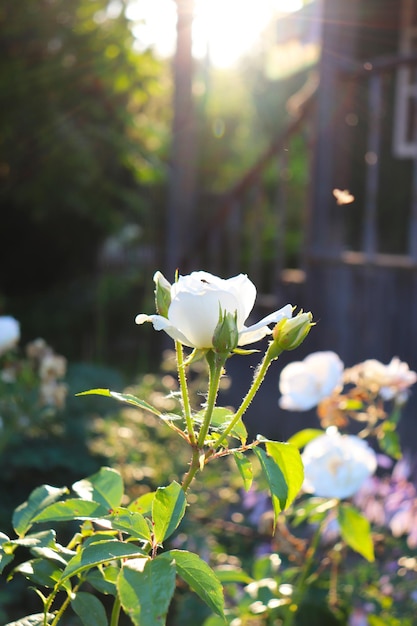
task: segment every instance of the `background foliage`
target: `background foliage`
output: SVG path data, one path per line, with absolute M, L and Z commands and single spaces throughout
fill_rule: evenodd
M 85 352 L 94 348 L 94 339 L 85 336 L 91 330 L 97 284 L 97 251 L 106 237 L 132 222 L 142 228 L 135 232 L 139 250 L 145 238 L 145 231 L 153 228 L 150 186 L 164 178 L 164 167 L 160 159 L 166 142 L 168 78 L 161 65 L 150 52 L 137 53 L 134 49 L 129 24 L 122 12 L 123 4 L 110 5 L 104 0 L 66 2 L 62 0 L 7 0 L 0 9 L 0 24 L 3 34 L 0 44 L 0 100 L 3 113 L 0 123 L 0 205 L 3 217 L 0 235 L 0 265 L 10 267 L 0 278 L 1 308 L 10 308 L 23 324 L 24 333 L 31 338 L 49 327 L 50 335 L 56 337 L 55 345 L 69 356 L 73 355 L 72 340 L 64 332 L 69 319 L 66 310 L 71 310 L 71 326 L 80 333 Z M 47 314 L 53 305 L 54 315 Z

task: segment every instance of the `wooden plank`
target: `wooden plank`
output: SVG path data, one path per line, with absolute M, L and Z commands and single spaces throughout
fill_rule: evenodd
M 369 120 L 369 130 L 367 148 L 367 152 L 365 156 L 366 166 L 365 199 L 365 213 L 363 231 L 363 250 L 369 259 L 373 257 L 377 251 L 377 232 L 376 228 L 377 208 L 378 195 L 381 146 L 382 85 L 382 76 L 378 73 L 372 73 L 369 82 L 368 118 Z
M 275 194 L 273 205 L 274 220 L 273 222 L 275 230 L 274 243 L 275 251 L 272 270 L 272 280 L 271 291 L 275 292 L 280 282 L 285 263 L 285 245 L 287 225 L 288 187 L 285 172 L 288 172 L 289 162 L 288 151 L 284 150 L 278 155 L 277 162 L 277 178 L 278 182 Z
M 417 263 L 417 158 L 414 158 L 413 162 L 412 179 L 411 202 L 408 233 L 408 251 L 411 258 Z M 415 111 L 415 141 L 417 141 L 417 101 L 415 104 L 416 113 Z

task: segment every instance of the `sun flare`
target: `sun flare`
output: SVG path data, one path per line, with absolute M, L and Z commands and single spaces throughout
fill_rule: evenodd
M 227 67 L 237 62 L 241 56 L 249 52 L 257 42 L 260 36 L 276 13 L 294 11 L 300 8 L 303 3 L 299 0 L 244 0 L 196 0 L 196 10 L 194 26 L 194 50 L 195 56 L 200 57 L 208 53 L 210 59 L 213 65 L 220 67 Z
M 208 57 L 213 65 L 220 67 L 227 67 L 232 65 L 253 48 L 271 19 L 278 13 L 288 13 L 300 9 L 304 0 L 195 0 L 195 17 L 193 27 L 193 54 L 199 58 Z M 135 22 L 134 32 L 139 48 L 153 47 L 160 56 L 168 56 L 173 53 L 175 45 L 175 33 L 176 9 L 174 0 L 132 0 L 127 9 L 127 16 Z

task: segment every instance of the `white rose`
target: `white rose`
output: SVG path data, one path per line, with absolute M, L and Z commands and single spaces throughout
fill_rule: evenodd
M 402 403 L 407 399 L 409 391 L 409 387 L 417 382 L 417 373 L 411 370 L 406 362 L 402 362 L 398 357 L 394 357 L 388 365 L 386 365 L 374 359 L 367 360 L 357 365 L 346 372 L 346 380 L 362 386 L 375 393 L 379 393 L 384 400 L 390 400 L 395 398 Z
M 289 364 L 283 369 L 280 376 L 279 387 L 282 396 L 279 401 L 279 405 L 286 410 L 299 411 L 309 410 L 318 404 L 322 400 L 330 395 L 338 387 L 342 384 L 342 377 L 344 365 L 336 353 L 329 351 L 311 353 L 302 361 L 296 361 Z
M 376 454 L 364 440 L 354 435 L 342 435 L 332 426 L 323 434 L 314 439 L 307 444 L 302 454 L 305 475 L 303 487 L 304 491 L 320 497 L 340 499 L 350 497 L 358 491 L 366 480 L 375 472 L 377 465 Z
M 290 304 L 271 314 L 252 326 L 246 327 L 245 322 L 253 308 L 256 297 L 256 288 L 246 275 L 241 274 L 230 279 L 222 279 L 204 271 L 199 271 L 181 277 L 171 286 L 159 271 L 154 276 L 155 282 L 165 288 L 170 287 L 171 300 L 169 306 L 167 316 L 139 314 L 135 320 L 138 325 L 150 320 L 156 330 L 163 330 L 171 337 L 186 346 L 201 349 L 209 349 L 213 347 L 213 335 L 219 320 L 219 312 L 236 314 L 238 335 L 238 345 L 243 346 L 259 340 L 272 332 L 268 325 L 277 323 L 281 319 L 291 317 L 293 308 Z
M 20 338 L 20 326 L 17 320 L 10 316 L 0 316 L 0 355 L 6 352 L 17 344 Z

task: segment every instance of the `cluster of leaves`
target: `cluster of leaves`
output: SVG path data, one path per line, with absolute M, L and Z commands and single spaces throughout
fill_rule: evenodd
M 67 490 L 46 486 L 35 489 L 28 501 L 14 511 L 13 524 L 18 539 L 3 538 L 3 564 L 8 567 L 17 547 L 27 548 L 35 558 L 18 565 L 12 572 L 22 574 L 38 587 L 37 592 L 43 603 L 43 614 L 30 618 L 45 624 L 57 625 L 69 605 L 77 614 L 79 601 L 89 608 L 79 616 L 86 626 L 92 624 L 93 607 L 100 601 L 92 594 L 89 600 L 80 585 L 93 583 L 86 572 L 99 569 L 107 582 L 107 567 L 114 573 L 114 560 L 121 559 L 120 570 L 113 582 L 114 601 L 110 624 L 117 624 L 120 605 L 134 624 L 164 623 L 175 588 L 176 573 L 183 578 L 213 612 L 223 616 L 223 596 L 221 584 L 205 561 L 194 553 L 176 549 L 158 553 L 165 541 L 176 529 L 185 512 L 188 487 L 195 474 L 213 459 L 229 455 L 234 459 L 246 490 L 251 487 L 253 476 L 252 462 L 243 454 L 253 450 L 271 494 L 275 519 L 294 499 L 302 483 L 303 475 L 300 456 L 295 446 L 259 438 L 256 442 L 246 445 L 247 433 L 239 415 L 228 409 L 207 404 L 203 410 L 197 408 L 192 418 L 198 433 L 198 444 L 188 441 L 187 422 L 175 413 L 160 409 L 130 393 L 118 393 L 103 389 L 95 389 L 78 395 L 101 395 L 113 398 L 155 416 L 184 441 L 192 444 L 192 459 L 181 485 L 173 480 L 168 487 L 158 487 L 155 491 L 144 493 L 130 502 L 125 495 L 122 478 L 116 470 L 102 468 L 99 473 L 74 484 L 72 489 L 77 497 L 66 497 Z M 45 535 L 30 532 L 34 523 L 71 522 L 82 521 L 76 533 L 63 547 L 56 539 L 55 531 L 49 530 L 44 544 Z M 218 362 L 213 355 L 213 364 L 208 357 L 212 379 L 218 387 L 224 358 Z M 237 448 L 229 449 L 227 437 L 240 442 Z M 108 623 L 104 608 L 99 610 L 104 624 Z M 52 608 L 58 595 L 65 595 L 56 608 Z M 41 586 L 52 591 L 40 591 Z M 108 589 L 98 589 L 104 593 L 109 593 Z M 149 586 L 155 591 L 149 595 Z
M 57 624 L 69 604 L 85 625 L 106 626 L 108 622 L 104 606 L 94 594 L 79 588 L 90 585 L 102 593 L 114 596 L 113 616 L 119 611 L 121 605 L 134 624 L 143 626 L 164 623 L 175 587 L 176 573 L 217 613 L 223 616 L 223 595 L 220 583 L 208 565 L 196 555 L 187 551 L 171 550 L 158 555 L 157 551 L 175 530 L 183 517 L 186 507 L 185 495 L 179 484 L 174 481 L 168 487 L 160 488 L 137 499 L 126 506 L 122 506 L 124 495 L 123 481 L 116 470 L 104 467 L 96 474 L 74 484 L 69 498 L 67 488 L 37 487 L 27 501 L 16 509 L 13 518 L 13 525 L 18 538 L 13 539 L 1 534 L 1 563 L 2 569 L 12 561 L 16 550 L 20 547 L 28 548 L 34 558 L 19 564 L 11 574 L 21 573 L 33 583 L 48 591 L 38 592 L 43 604 L 43 612 L 29 617 L 32 624 Z M 67 521 L 82 520 L 80 528 L 65 547 L 58 543 L 55 530 L 41 530 L 33 532 L 33 525 Z M 66 596 L 57 612 L 53 612 L 56 596 L 61 593 Z
M 186 516 L 182 518 L 182 495 L 174 480 L 187 460 L 186 445 L 171 429 L 161 426 L 161 417 L 147 410 L 148 404 L 137 400 L 137 396 L 146 397 L 161 415 L 171 415 L 174 423 L 178 408 L 177 383 L 169 372 L 161 376 L 146 375 L 125 394 L 137 404 L 102 418 L 98 412 L 91 426 L 94 437 L 89 443 L 95 453 L 109 458 L 120 473 L 105 469 L 83 481 L 76 481 L 71 494 L 63 490 L 47 487 L 36 490 L 24 507 L 19 507 L 13 519 L 18 539 L 3 538 L 4 566 L 10 572 L 12 555 L 19 561 L 27 548 L 31 550 L 30 565 L 19 564 L 16 571 L 24 574 L 32 584 L 39 584 L 46 599 L 60 580 L 65 583 L 56 602 L 72 593 L 69 603 L 83 624 L 94 618 L 96 624 L 106 624 L 116 589 L 127 587 L 145 573 L 164 581 L 165 593 L 169 595 L 176 572 L 181 580 L 176 583 L 175 602 L 170 604 L 168 623 L 196 623 L 217 626 L 224 621 L 200 593 L 198 581 L 186 572 L 196 552 L 211 564 L 210 576 L 224 587 L 227 622 L 240 619 L 242 624 L 272 625 L 287 613 L 303 564 L 307 560 L 312 529 L 328 517 L 329 509 L 324 499 L 306 498 L 294 504 L 289 515 L 291 533 L 280 516 L 274 533 L 272 503 L 266 498 L 263 516 L 253 517 L 246 507 L 241 478 L 234 470 L 231 456 L 206 465 L 204 480 L 195 483 Z M 320 546 L 306 580 L 308 585 L 297 615 L 297 624 L 324 623 L 344 626 L 352 609 L 352 595 L 360 602 L 373 603 L 375 626 L 383 619 L 388 626 L 409 625 L 413 607 L 412 592 L 416 575 L 410 566 L 404 576 L 404 555 L 413 556 L 399 541 L 376 539 L 376 562 L 355 531 L 362 522 L 349 504 L 339 509 L 338 521 L 344 531 L 342 540 Z M 160 516 L 159 503 L 172 498 L 173 519 L 182 522 L 179 531 L 159 538 L 166 551 L 157 552 L 156 560 L 147 558 L 146 549 L 152 550 L 153 523 Z M 58 520 L 75 519 L 81 516 L 78 543 L 72 546 L 67 534 L 75 522 L 67 522 L 60 533 L 67 541 L 64 547 L 49 528 Z M 127 616 L 131 607 L 148 606 L 139 589 L 148 589 L 143 579 L 123 600 Z M 264 498 L 268 483 L 257 462 L 253 465 L 254 479 L 250 497 Z M 79 570 L 66 569 L 79 548 L 92 555 Z M 384 573 L 390 574 L 395 590 L 388 593 L 383 584 Z M 364 551 L 369 561 L 356 558 L 346 545 Z M 195 379 L 190 384 L 197 395 L 201 384 L 196 363 Z M 90 405 L 96 398 L 85 396 L 76 403 Z M 160 607 L 169 606 L 161 600 L 149 593 L 149 597 Z M 137 569 L 138 557 L 141 565 L 154 561 L 159 564 Z M 392 575 L 394 565 L 399 574 L 394 582 Z M 101 378 L 103 373 L 97 372 L 89 381 Z M 45 570 L 54 572 L 48 583 Z M 167 488 L 157 489 L 158 484 L 170 484 Z M 29 526 L 21 527 L 23 516 Z M 78 380 L 86 380 L 81 370 Z M 259 549 L 267 554 L 259 558 Z M 63 571 L 71 574 L 67 581 Z M 144 525 L 142 517 L 151 521 Z M 203 579 L 208 570 L 201 571 Z

